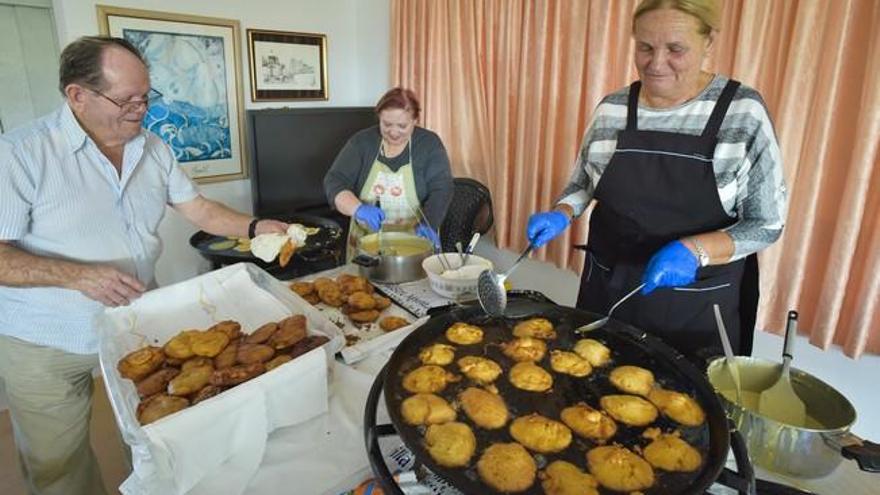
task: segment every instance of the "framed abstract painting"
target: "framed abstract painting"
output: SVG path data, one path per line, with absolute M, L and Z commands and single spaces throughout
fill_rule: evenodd
M 326 35 L 318 34 L 247 29 L 250 65 L 250 84 L 252 101 L 305 100 L 328 100 L 327 53 Z
M 126 39 L 139 49 L 148 63 L 152 87 L 162 95 L 150 104 L 142 126 L 156 134 L 172 148 L 176 158 L 191 177 L 199 182 L 212 182 L 244 178 L 247 174 L 247 162 L 244 152 L 244 112 L 241 80 L 239 22 L 232 20 L 97 5 L 100 33 Z

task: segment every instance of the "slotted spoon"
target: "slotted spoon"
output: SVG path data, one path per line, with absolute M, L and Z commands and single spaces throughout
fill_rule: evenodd
M 783 362 L 780 376 L 775 384 L 761 392 L 757 411 L 762 415 L 791 426 L 804 426 L 806 421 L 806 407 L 804 403 L 793 389 L 790 375 L 794 338 L 796 334 L 797 321 L 798 315 L 796 311 L 789 311 L 783 349 Z
M 645 286 L 644 282 L 618 300 L 610 309 L 608 313 L 605 317 L 574 329 L 575 333 L 584 333 L 603 327 L 609 320 L 611 315 L 615 309 L 629 298 L 640 290 Z
M 535 248 L 531 242 L 507 271 L 502 274 L 498 274 L 489 269 L 483 271 L 479 276 L 477 286 L 477 293 L 479 302 L 485 312 L 491 316 L 502 316 L 507 305 L 507 293 L 503 283 L 518 266 L 529 254 Z

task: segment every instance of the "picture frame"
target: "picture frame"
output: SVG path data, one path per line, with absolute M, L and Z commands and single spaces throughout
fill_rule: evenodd
M 252 101 L 286 101 L 329 100 L 327 68 L 327 37 L 322 34 L 251 29 L 247 29 L 249 57 L 251 97 Z
M 100 34 L 125 38 L 139 49 L 148 63 L 152 87 L 163 95 L 152 103 L 144 119 L 144 127 L 157 135 L 171 147 L 176 158 L 188 175 L 200 184 L 246 178 L 248 169 L 244 140 L 244 111 L 242 86 L 240 26 L 237 20 L 96 5 Z

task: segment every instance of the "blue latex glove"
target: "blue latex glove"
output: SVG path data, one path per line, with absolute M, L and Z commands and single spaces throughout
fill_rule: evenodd
M 569 217 L 563 213 L 558 211 L 550 211 L 532 214 L 528 220 L 527 229 L 527 236 L 531 243 L 537 248 L 542 246 L 560 234 L 567 228 L 570 223 Z
M 697 257 L 683 244 L 679 241 L 674 241 L 667 244 L 652 256 L 645 270 L 642 281 L 646 284 L 641 290 L 641 294 L 647 294 L 660 287 L 679 287 L 688 285 L 694 282 L 699 265 Z
M 354 214 L 355 219 L 366 226 L 372 231 L 376 231 L 380 229 L 382 223 L 385 219 L 385 214 L 379 207 L 367 204 L 361 204 L 356 210 Z
M 430 240 L 435 248 L 440 248 L 441 244 L 440 239 L 438 233 L 429 226 L 421 223 L 416 226 L 415 231 L 416 235 L 424 238 Z

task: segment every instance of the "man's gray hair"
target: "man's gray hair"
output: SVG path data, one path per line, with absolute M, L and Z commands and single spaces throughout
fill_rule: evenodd
M 130 42 L 122 38 L 106 36 L 84 36 L 66 46 L 60 55 L 59 72 L 59 89 L 63 95 L 68 84 L 76 83 L 89 88 L 101 89 L 105 83 L 101 58 L 105 49 L 112 46 L 116 46 L 124 49 L 135 55 L 140 61 L 147 65 L 146 61 L 138 49 Z

